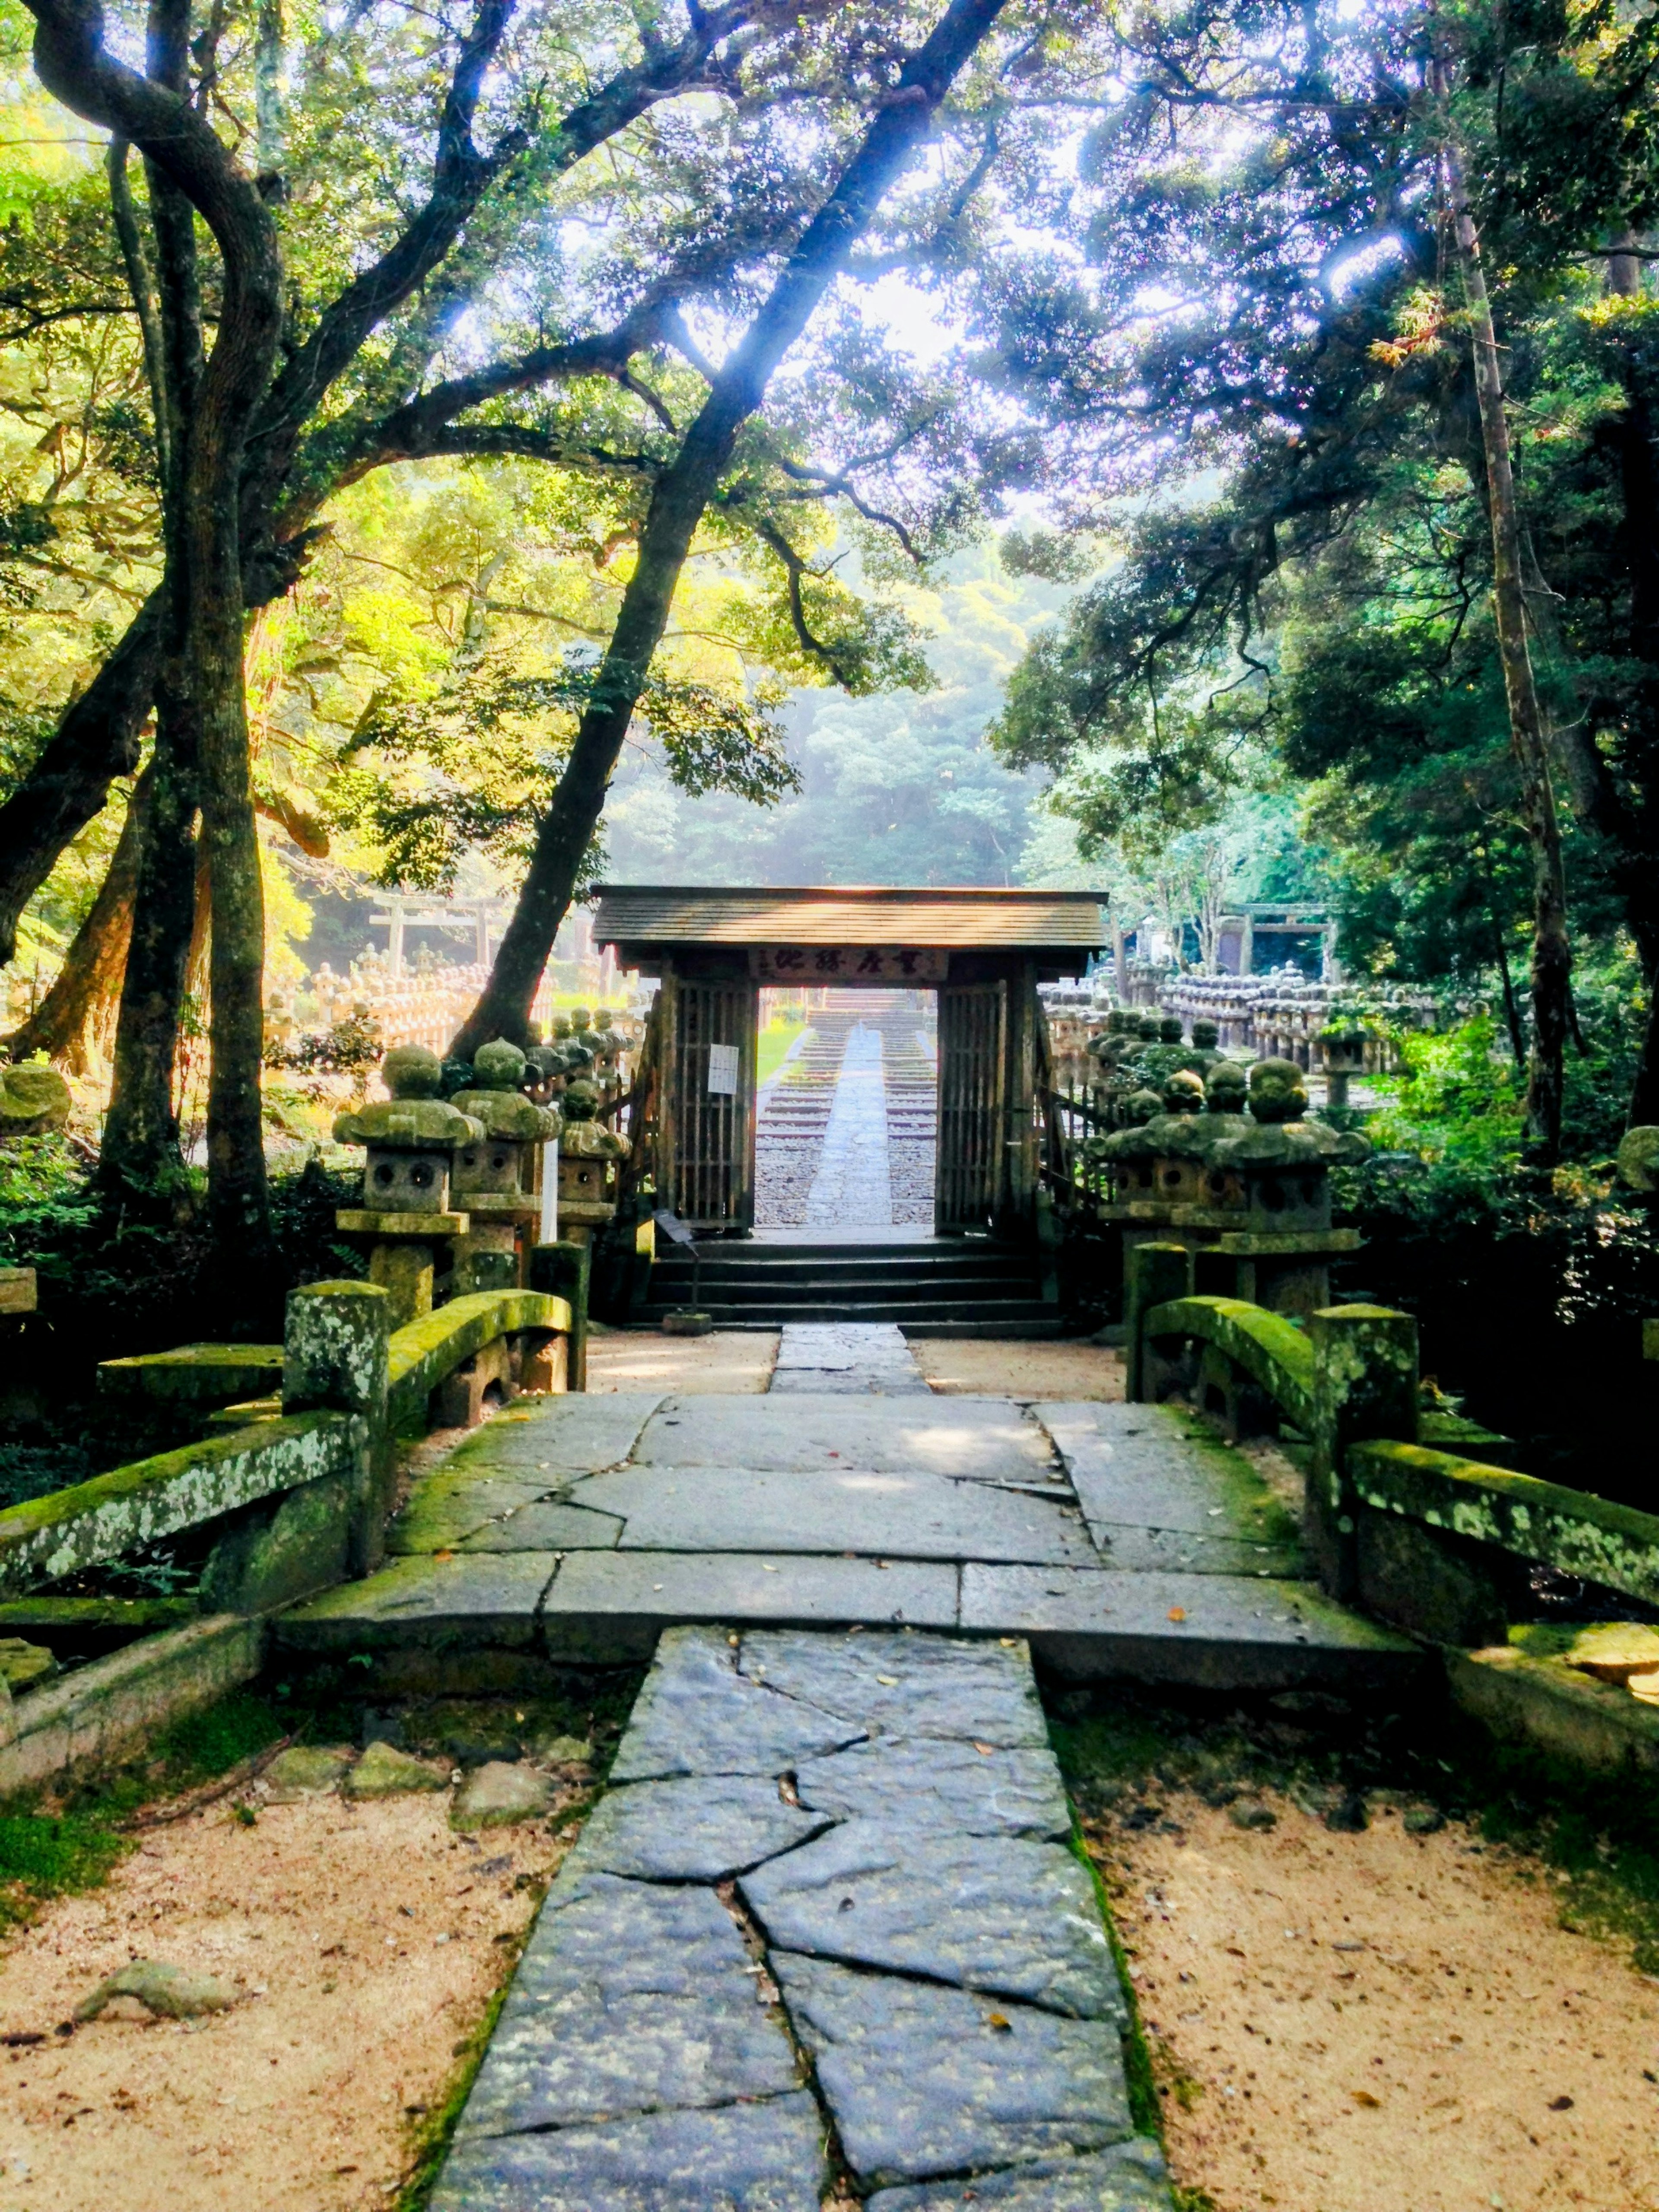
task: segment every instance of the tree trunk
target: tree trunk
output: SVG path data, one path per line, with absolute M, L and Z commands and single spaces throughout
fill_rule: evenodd
M 100 1149 L 100 1181 L 129 1200 L 169 1201 L 180 1172 L 174 1086 L 181 1005 L 192 923 L 197 855 L 194 764 L 180 757 L 180 716 L 174 702 L 164 696 L 152 769 L 156 786 L 138 877 L 133 926 L 118 1022 L 112 1090 Z
M 183 91 L 136 74 L 103 48 L 101 14 L 79 0 L 28 0 L 37 22 L 33 58 L 42 84 L 75 112 L 130 140 L 205 221 L 218 247 L 223 278 L 213 352 L 201 377 L 179 463 L 179 565 L 168 594 L 180 624 L 177 659 L 180 756 L 197 763 L 203 842 L 212 883 L 212 1060 L 208 1106 L 209 1219 L 226 1285 L 252 1304 L 270 1240 L 261 1119 L 263 900 L 251 788 L 243 680 L 240 489 L 247 425 L 269 383 L 281 330 L 281 264 L 274 222 L 257 189 Z M 181 0 L 156 0 L 151 37 L 173 42 L 165 56 L 151 51 L 158 76 L 177 76 Z
M 25 907 L 46 878 L 65 848 L 106 805 L 111 781 L 134 774 L 138 765 L 141 732 L 149 714 L 161 647 L 160 594 L 151 594 L 84 692 L 64 709 L 57 730 L 24 780 L 0 807 L 0 965 L 15 957 L 19 922 Z
M 7 1044 L 14 1059 L 21 1060 L 40 1051 L 80 1077 L 90 1072 L 92 1035 L 119 991 L 130 941 L 141 858 L 154 790 L 154 772 L 147 767 L 129 797 L 125 820 L 99 892 L 70 947 L 63 966 L 46 996 Z
M 1535 1164 L 1552 1165 L 1559 1157 L 1563 1108 L 1565 1049 L 1572 1026 L 1571 967 L 1564 860 L 1545 726 L 1528 640 L 1522 546 L 1501 367 L 1477 234 L 1468 200 L 1461 161 L 1448 125 L 1444 157 L 1452 211 L 1455 253 L 1468 307 L 1493 550 L 1495 623 L 1504 672 L 1512 748 L 1519 773 L 1523 822 L 1532 849 L 1534 931 L 1531 975 L 1534 1019 L 1525 1104 L 1525 1151 Z
M 1007 0 L 953 0 L 932 33 L 902 70 L 897 88 L 873 120 L 835 189 L 807 228 L 745 334 L 728 356 L 670 467 L 657 483 L 641 538 L 637 561 L 562 775 L 539 831 L 528 872 L 484 991 L 450 1047 L 452 1056 L 465 1059 L 498 1034 L 522 1042 L 527 1032 L 531 1005 L 603 809 L 608 787 L 667 622 L 675 589 L 694 537 L 744 422 L 760 406 L 775 366 L 802 331 L 895 178 L 928 131 L 939 104 L 1001 12 Z

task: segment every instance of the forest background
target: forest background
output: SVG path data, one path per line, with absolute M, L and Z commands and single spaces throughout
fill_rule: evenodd
M 10 1237 L 49 1248 L 53 1208 L 162 1253 L 198 1230 L 222 1263 L 275 1249 L 274 1285 L 302 1265 L 258 1144 L 259 992 L 305 963 L 307 901 L 341 880 L 524 890 L 479 1024 L 511 1029 L 564 907 L 594 876 L 1098 884 L 1131 919 L 1252 896 L 1326 898 L 1357 980 L 1427 981 L 1472 1018 L 1408 1051 L 1387 1188 L 1351 1196 L 1384 1226 L 1551 1243 L 1556 1289 L 1607 1221 L 1607 1162 L 1627 1118 L 1659 1119 L 1651 1018 L 1659 951 L 1659 481 L 1650 246 L 1656 186 L 1654 21 L 1590 0 L 1511 7 L 773 6 L 290 9 L 156 0 L 147 15 L 4 0 L 0 21 L 0 950 L 51 988 L 12 1041 L 79 1069 L 112 1048 L 116 1097 L 93 1188 L 18 1188 Z M 178 1036 L 212 1030 L 207 1212 L 177 1143 Z

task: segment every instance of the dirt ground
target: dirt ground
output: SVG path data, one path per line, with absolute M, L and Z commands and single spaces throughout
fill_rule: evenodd
M 1557 1924 L 1549 1871 L 1526 1858 L 1480 1844 L 1458 1823 L 1426 1837 L 1404 1833 L 1399 1808 L 1377 1799 L 1365 1832 L 1334 1834 L 1286 1799 L 1269 1797 L 1278 1826 L 1252 1832 L 1186 1793 L 1164 1793 L 1161 1823 L 1140 1829 L 1089 1822 L 1090 1843 L 1108 1880 L 1162 2087 L 1173 2172 L 1224 2212 L 1652 2212 L 1659 2203 L 1659 1987 L 1603 1945 Z
M 759 1395 L 767 1391 L 780 1340 L 775 1332 L 715 1331 L 702 1338 L 672 1338 L 648 1330 L 594 1329 L 588 1344 L 589 1392 L 661 1390 L 683 1395 Z M 917 1340 L 909 1346 L 929 1385 L 939 1393 L 1003 1395 L 1028 1400 L 1120 1400 L 1124 1393 L 1121 1355 L 1086 1341 L 951 1340 Z
M 649 1329 L 618 1330 L 595 1327 L 588 1338 L 587 1382 L 589 1393 L 660 1391 L 679 1395 L 762 1395 L 767 1391 L 781 1340 L 775 1331 L 714 1331 L 701 1338 L 671 1337 Z
M 930 1387 L 940 1394 L 1003 1395 L 1032 1401 L 1121 1401 L 1125 1387 L 1121 1353 L 1086 1340 L 912 1340 L 909 1347 Z
M 351 1805 L 333 1796 L 260 1809 L 249 1827 L 223 1802 L 150 1833 L 103 1889 L 61 1901 L 0 1950 L 0 2212 L 384 2212 L 406 2177 L 422 2114 L 439 2104 L 531 1916 L 542 1884 L 568 1846 L 544 1821 L 463 1839 L 448 1829 L 447 1793 Z M 154 2021 L 131 1999 L 64 2037 L 58 2028 L 103 1978 L 138 1957 L 226 1978 L 248 1993 L 234 2009 L 189 2023 Z

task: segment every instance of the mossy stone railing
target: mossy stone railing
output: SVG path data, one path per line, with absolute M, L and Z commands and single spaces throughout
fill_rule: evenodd
M 1129 1255 L 1128 1396 L 1149 1401 L 1184 1386 L 1227 1414 L 1237 1432 L 1249 1412 L 1247 1383 L 1306 1444 L 1306 1539 L 1324 1588 L 1444 1642 L 1480 1641 L 1501 1628 L 1510 1577 L 1498 1571 L 1505 1560 L 1537 1563 L 1659 1605 L 1659 1516 L 1426 1445 L 1420 1440 L 1416 1324 L 1410 1316 L 1372 1305 L 1341 1305 L 1314 1313 L 1304 1333 L 1282 1317 L 1234 1299 L 1187 1295 L 1189 1256 L 1182 1248 L 1147 1243 Z
M 366 1572 L 380 1560 L 396 1437 L 421 1431 L 431 1394 L 467 1362 L 501 1339 L 535 1341 L 574 1332 L 569 1301 L 532 1290 L 483 1292 L 459 1298 L 393 1333 L 388 1328 L 389 1294 L 370 1283 L 340 1281 L 308 1285 L 289 1296 L 281 1358 L 281 1398 L 240 1409 L 251 1417 L 231 1431 L 139 1460 L 0 1514 L 0 1597 L 9 1599 L 188 1528 L 243 1515 L 243 1525 L 227 1525 L 224 1561 L 209 1564 L 208 1589 L 219 1610 L 258 1611 L 349 1572 Z M 228 1389 L 270 1373 L 275 1347 L 191 1346 L 177 1354 L 113 1363 L 117 1390 L 149 1387 L 167 1403 L 195 1402 L 201 1389 L 179 1390 L 180 1373 L 199 1379 L 216 1371 Z M 256 1530 L 246 1524 L 246 1510 L 276 1504 Z

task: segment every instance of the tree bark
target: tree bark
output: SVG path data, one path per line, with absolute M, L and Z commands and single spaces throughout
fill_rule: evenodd
M 831 194 L 809 224 L 749 328 L 714 377 L 706 400 L 652 496 L 633 572 L 568 762 L 538 834 L 528 872 L 484 991 L 450 1047 L 452 1057 L 466 1058 L 497 1034 L 521 1042 L 527 1034 L 532 1002 L 603 809 L 608 787 L 667 620 L 681 570 L 744 422 L 759 407 L 775 368 L 799 337 L 911 153 L 927 133 L 939 103 L 1002 11 L 1007 0 L 953 0 L 929 37 L 903 66 L 897 88 L 872 124 Z
M 1572 1027 L 1571 940 L 1568 933 L 1565 876 L 1547 734 L 1528 644 L 1522 547 L 1503 377 L 1477 232 L 1470 210 L 1461 160 L 1448 121 L 1443 151 L 1456 257 L 1469 314 L 1493 551 L 1493 605 L 1514 756 L 1519 774 L 1522 815 L 1532 852 L 1534 934 L 1531 963 L 1533 1026 L 1525 1103 L 1525 1151 L 1534 1163 L 1547 1166 L 1559 1159 L 1565 1046 Z
M 12 1058 L 21 1060 L 40 1051 L 81 1077 L 90 1072 L 92 1035 L 119 991 L 131 932 L 140 860 L 154 790 L 154 773 L 148 767 L 137 780 L 129 798 L 126 817 L 99 892 L 70 947 L 60 972 L 41 1003 L 7 1042 Z
M 242 663 L 243 611 L 239 493 L 247 424 L 269 382 L 281 330 L 281 265 L 273 221 L 258 191 L 185 95 L 128 70 L 105 50 L 97 0 L 29 0 L 37 24 L 33 58 L 42 84 L 75 112 L 131 141 L 201 216 L 216 238 L 223 273 L 220 313 L 213 352 L 200 379 L 179 464 L 179 562 L 168 598 L 178 616 L 180 757 L 195 762 L 198 774 L 203 844 L 212 884 L 212 1063 L 208 1103 L 209 1220 L 221 1262 L 257 1268 L 270 1243 L 261 1118 L 263 902 L 251 788 Z M 161 0 L 155 20 L 173 30 L 179 0 Z

